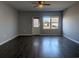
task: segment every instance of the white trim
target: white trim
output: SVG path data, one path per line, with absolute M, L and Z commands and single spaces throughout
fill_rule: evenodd
M 15 36 L 14 36 L 11 38 L 0 43 L 0 45 L 4 45 L 2 44 L 6 43 L 11 40 L 19 36 L 17 35 Z
M 65 37 L 69 39 L 78 44 L 79 44 L 79 42 L 74 39 L 72 39 L 72 38 L 65 35 L 62 35 Z
M 27 36 L 38 35 L 62 35 L 60 34 L 18 34 L 21 35 Z
M 32 36 L 34 34 L 19 34 L 19 37 L 21 35 L 28 36 Z
M 62 35 L 60 34 L 38 34 L 41 35 Z

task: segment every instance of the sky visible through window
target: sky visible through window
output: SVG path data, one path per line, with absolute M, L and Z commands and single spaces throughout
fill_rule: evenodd
M 47 16 L 43 17 L 43 29 L 58 29 L 59 17 L 52 17 Z

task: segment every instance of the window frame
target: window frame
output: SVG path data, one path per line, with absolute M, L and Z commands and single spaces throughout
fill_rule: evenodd
M 50 29 L 50 18 L 49 16 L 45 16 L 45 17 L 49 18 L 48 22 L 49 20 L 48 24 L 49 22 L 49 28 L 45 28 L 44 25 L 45 21 L 44 23 L 44 17 L 43 20 L 43 29 Z
M 49 30 L 50 29 L 59 29 L 59 19 L 60 19 L 59 16 L 51 16 L 53 17 L 48 16 L 50 19 L 50 24 L 49 22 L 50 26 L 50 28 L 46 28 Z M 58 23 L 57 28 L 52 28 L 52 25 L 51 24 L 55 24 L 53 23 L 57 23 L 57 25 Z M 52 22 L 52 18 L 54 18 L 57 17 L 58 19 L 58 21 L 56 22 Z M 43 23 L 43 29 L 45 29 L 44 26 L 44 21 Z M 42 19 L 44 20 L 44 18 Z
M 52 25 L 50 25 L 50 28 L 53 29 L 59 29 L 59 16 L 55 16 L 51 17 L 51 19 L 56 17 L 57 19 L 58 17 L 58 21 L 56 22 L 52 22 L 52 20 L 50 20 L 51 23 L 49 24 L 53 24 L 57 23 L 58 24 L 57 28 L 52 28 Z

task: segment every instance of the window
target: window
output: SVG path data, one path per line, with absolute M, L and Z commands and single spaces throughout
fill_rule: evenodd
M 39 18 L 35 17 L 33 19 L 33 27 L 39 27 Z
M 59 19 L 59 17 L 52 17 L 51 20 L 51 29 L 58 29 Z
M 44 17 L 43 20 L 43 29 L 50 29 L 50 17 Z
M 57 17 L 50 17 L 46 16 L 48 17 L 43 17 L 43 29 L 58 29 L 59 19 L 58 15 Z

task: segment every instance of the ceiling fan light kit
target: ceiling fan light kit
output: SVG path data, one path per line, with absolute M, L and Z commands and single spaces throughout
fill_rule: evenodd
M 41 5 L 38 5 L 38 8 L 43 8 L 45 6 Z

